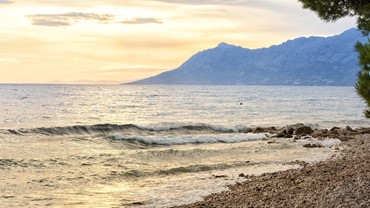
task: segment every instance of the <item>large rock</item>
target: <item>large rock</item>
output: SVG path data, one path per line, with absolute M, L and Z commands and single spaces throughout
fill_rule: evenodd
M 309 135 L 313 133 L 313 131 L 311 127 L 307 126 L 302 126 L 304 127 L 300 127 L 295 130 L 295 134 L 299 136 L 304 135 Z
M 284 128 L 280 129 L 277 133 L 277 137 L 282 138 L 282 137 L 289 138 L 293 137 L 294 132 L 295 128 L 294 126 L 296 125 L 290 125 L 292 126 L 287 126 Z
M 276 128 L 274 127 L 258 127 L 252 132 L 255 133 L 268 133 L 272 134 L 276 133 Z

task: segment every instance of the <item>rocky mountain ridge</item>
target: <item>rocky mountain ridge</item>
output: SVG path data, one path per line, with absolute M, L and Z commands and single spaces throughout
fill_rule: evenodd
M 368 39 L 363 36 L 359 30 L 355 29 L 350 29 L 339 35 L 328 37 L 303 37 L 287 41 L 279 45 L 275 45 L 268 48 L 253 49 L 249 49 L 224 43 L 220 43 L 217 47 L 199 52 L 194 55 L 177 69 L 165 72 L 156 76 L 130 83 L 128 84 L 171 85 L 291 85 L 314 86 L 353 86 L 357 78 L 357 73 L 359 69 L 357 55 L 354 46 L 357 41 L 364 42 Z

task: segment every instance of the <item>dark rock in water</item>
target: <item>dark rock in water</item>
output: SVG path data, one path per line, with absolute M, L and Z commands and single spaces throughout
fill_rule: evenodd
M 300 127 L 295 130 L 295 134 L 298 135 L 309 135 L 313 133 L 313 131 L 311 127 L 307 126 L 302 126 L 304 127 Z
M 284 129 L 285 130 L 281 130 L 277 133 L 277 137 L 280 138 L 284 137 L 288 134 L 286 134 L 286 130 Z
M 264 128 L 258 128 L 253 132 L 268 132 L 271 134 L 277 134 L 272 137 L 281 138 L 307 139 L 314 138 L 319 138 L 317 139 L 327 138 L 340 139 L 341 141 L 345 141 L 353 139 L 356 135 L 363 134 L 370 134 L 370 128 L 359 128 L 353 129 L 348 126 L 346 128 L 334 127 L 329 130 L 327 129 L 314 129 L 301 123 L 293 125 L 289 125 L 285 127 L 277 129 L 272 127 Z
M 334 127 L 330 129 L 329 132 L 333 133 L 337 133 L 340 129 L 339 127 Z
M 242 133 L 252 133 L 255 131 L 251 128 L 247 128 L 241 131 L 239 132 Z
M 227 175 L 212 175 L 216 178 L 227 178 Z
M 138 206 L 142 206 L 146 204 L 143 202 L 141 202 L 137 201 L 139 202 L 125 203 L 121 204 L 126 207 L 129 206 L 127 207 Z
M 8 131 L 10 134 L 19 135 L 21 134 L 17 131 L 13 130 L 9 130 Z
M 298 123 L 296 124 L 287 126 L 286 128 L 291 128 L 295 129 L 306 126 L 302 123 Z
M 285 138 L 293 138 L 293 135 L 289 134 L 290 135 L 286 135 Z
M 6 199 L 13 198 L 15 198 L 15 196 L 13 195 L 3 195 L 2 197 Z
M 273 127 L 269 127 L 265 128 L 265 132 L 267 132 L 271 134 L 277 133 L 275 132 L 277 131 L 276 127 L 272 126 Z
M 306 144 L 302 147 L 309 148 L 323 148 L 324 146 L 320 144 Z
M 92 164 L 90 163 L 82 163 L 81 166 L 92 166 Z
M 294 133 L 295 128 L 292 126 L 287 126 L 286 128 L 286 132 L 287 136 L 292 136 Z
M 313 130 L 312 135 L 311 133 L 312 137 L 317 138 L 322 138 L 324 134 L 323 133 L 322 131 L 318 130 Z
M 346 126 L 345 130 L 346 129 L 348 131 L 354 132 L 354 131 L 350 126 Z
M 130 204 L 134 205 L 144 205 L 144 203 L 142 202 L 134 202 Z
M 254 131 L 253 133 L 257 134 L 260 133 L 264 133 L 265 131 L 266 130 L 260 127 L 257 127 Z
M 47 182 L 47 179 L 39 179 L 41 180 L 37 180 L 37 182 L 42 183 Z
M 255 129 L 254 129 L 253 133 L 266 133 L 275 134 L 277 130 L 276 127 L 272 126 L 273 127 L 258 127 Z
M 239 176 L 240 177 L 245 177 L 245 174 L 244 173 L 240 173 Z
M 330 129 L 328 133 L 328 137 L 333 138 L 339 138 L 342 133 L 343 135 L 343 130 L 341 128 L 337 127 L 334 127 Z
M 313 137 L 307 136 L 302 136 L 298 138 L 305 140 L 310 139 Z
M 324 138 L 330 137 L 329 136 L 329 131 L 326 129 L 322 129 L 324 130 L 320 130 L 322 134 L 322 137 L 321 138 L 325 137 Z
M 278 130 L 277 137 L 281 138 L 283 137 L 288 138 L 292 138 L 294 133 L 294 127 L 292 126 L 286 126 L 285 128 L 280 130 L 279 132 Z

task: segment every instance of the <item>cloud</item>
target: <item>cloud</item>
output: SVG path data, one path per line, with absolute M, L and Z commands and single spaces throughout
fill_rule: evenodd
M 164 71 L 166 71 L 166 69 L 156 68 L 140 67 L 138 68 L 127 68 L 113 69 L 97 71 L 92 71 L 96 73 L 109 74 L 118 74 L 130 72 L 142 72 L 146 73 L 147 72 L 156 73 L 160 73 Z
M 54 27 L 67 26 L 73 25 L 81 21 L 92 21 L 100 23 L 108 23 L 114 20 L 116 16 L 109 14 L 102 14 L 90 13 L 72 12 L 68 12 L 70 13 L 58 14 L 44 14 L 28 15 L 27 17 L 31 19 L 33 25 L 46 26 Z
M 71 24 L 71 22 L 67 21 L 54 20 L 50 20 L 39 18 L 41 19 L 36 18 L 32 20 L 32 24 L 34 25 L 45 26 L 55 27 L 66 26 L 70 26 Z
M 16 64 L 21 62 L 16 58 L 0 58 L 0 63 L 5 63 Z
M 184 4 L 191 5 L 237 5 L 246 4 L 252 2 L 259 2 L 256 0 L 150 0 L 152 1 L 156 1 L 168 3 Z
M 247 2 L 249 0 L 151 0 L 153 1 L 157 1 L 169 3 L 185 4 L 196 5 L 216 5 L 233 4 L 238 4 L 243 2 Z
M 4 4 L 15 3 L 13 1 L 5 0 L 0 0 L 0 4 Z
M 294 7 L 297 2 L 293 1 L 289 3 L 276 1 L 277 0 L 149 0 L 152 1 L 177 4 L 192 5 L 208 5 L 233 6 L 249 8 L 249 9 L 253 8 L 257 8 L 265 10 L 277 11 L 282 12 L 290 12 L 292 7 Z
M 45 26 L 54 27 L 69 26 L 74 25 L 82 21 L 91 21 L 96 22 L 102 24 L 118 24 L 116 23 L 125 24 L 163 24 L 162 20 L 155 18 L 150 17 L 146 17 L 142 18 L 143 17 L 129 19 L 118 22 L 115 19 L 118 17 L 116 15 L 108 14 L 85 13 L 79 12 L 67 12 L 69 13 L 57 14 L 42 14 L 28 15 L 27 17 L 31 19 L 33 25 Z
M 136 68 L 121 68 L 106 70 L 92 70 L 80 71 L 79 73 L 83 74 L 85 76 L 89 75 L 93 75 L 95 77 L 103 78 L 107 80 L 120 80 L 119 82 L 113 81 L 113 83 L 126 83 L 142 79 L 144 77 L 148 77 L 152 76 L 157 75 L 163 72 L 168 71 L 168 69 L 152 68 L 143 67 L 140 67 Z
M 155 18 L 132 18 L 134 19 L 125 20 L 120 23 L 127 24 L 152 24 L 150 23 L 155 24 L 160 24 L 164 23 L 160 20 Z

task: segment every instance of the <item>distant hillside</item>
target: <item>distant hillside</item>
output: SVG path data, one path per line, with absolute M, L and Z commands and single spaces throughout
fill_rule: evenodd
M 215 48 L 203 51 L 194 55 L 177 69 L 163 73 L 153 77 L 130 83 L 128 84 L 175 85 L 287 85 L 292 85 L 323 86 L 327 85 L 344 86 L 352 86 L 356 83 L 357 73 L 359 69 L 357 56 L 354 46 L 357 41 L 365 42 L 367 38 L 362 36 L 361 32 L 356 29 L 350 29 L 339 35 L 328 37 L 319 37 L 299 38 L 285 42 L 279 45 L 253 50 L 227 44 L 228 43 L 221 43 Z

